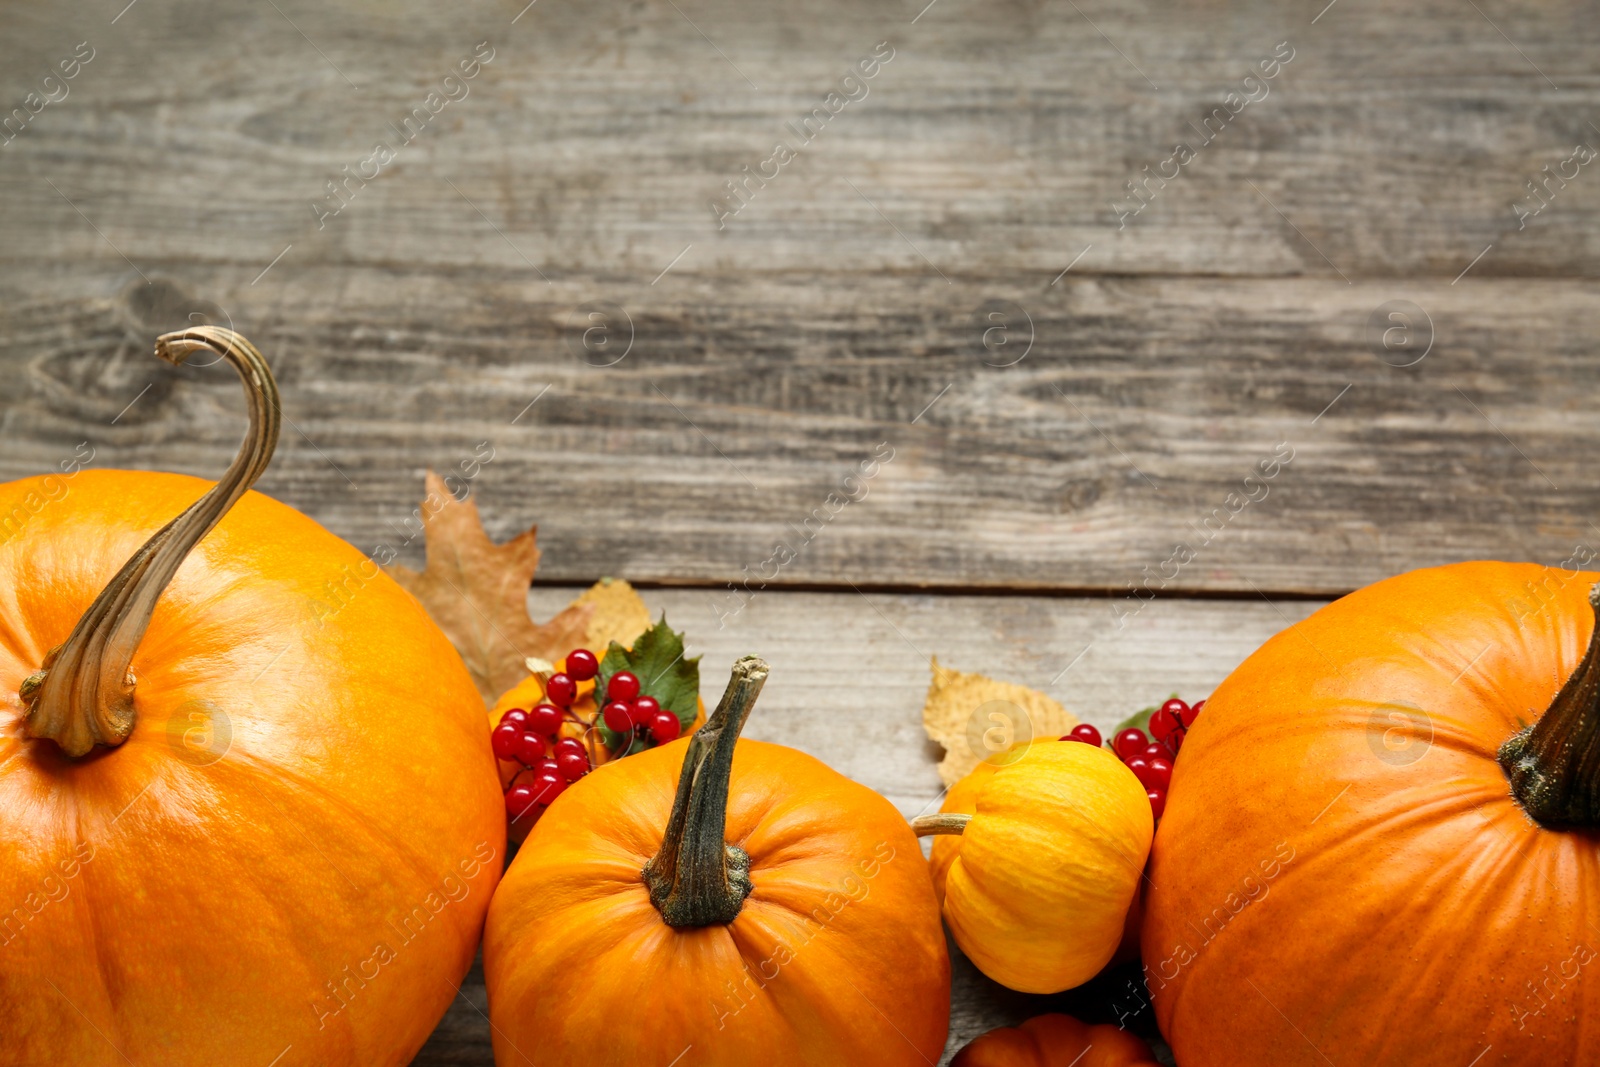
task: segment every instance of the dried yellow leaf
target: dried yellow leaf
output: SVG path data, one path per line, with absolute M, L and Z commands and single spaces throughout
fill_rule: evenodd
M 953 785 L 985 760 L 1005 762 L 1018 757 L 1023 750 L 1016 747 L 1031 741 L 1053 741 L 1069 732 L 1080 721 L 1052 698 L 1025 686 L 941 667 L 935 656 L 932 662 L 932 676 L 923 713 L 924 727 L 928 736 L 947 751 L 938 769 L 945 784 Z

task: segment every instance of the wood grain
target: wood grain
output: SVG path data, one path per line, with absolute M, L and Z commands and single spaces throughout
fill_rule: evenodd
M 1466 558 L 1565 559 L 1579 540 L 1596 545 L 1600 493 L 1588 460 L 1599 448 L 1600 365 L 1590 340 L 1594 282 L 1514 280 L 1330 285 L 1320 280 L 1067 277 L 1055 286 L 1021 277 L 991 278 L 971 293 L 1005 294 L 1032 315 L 1033 346 L 1014 367 L 986 366 L 981 331 L 941 283 L 900 276 L 781 278 L 744 286 L 673 274 L 630 295 L 635 350 L 610 369 L 585 364 L 567 315 L 604 285 L 519 283 L 483 270 L 431 281 L 416 293 L 429 310 L 395 315 L 397 292 L 412 284 L 392 271 L 350 268 L 285 274 L 286 306 L 238 305 L 231 316 L 273 360 L 283 389 L 287 428 L 263 487 L 371 553 L 388 544 L 411 566 L 422 562 L 413 516 L 425 470 L 478 470 L 471 484 L 497 539 L 538 522 L 545 578 L 582 582 L 611 572 L 638 582 L 693 584 L 769 586 L 997 588 L 1110 592 L 1132 608 L 1131 583 L 1162 592 L 1337 594 L 1407 568 Z M 236 388 L 221 368 L 168 370 L 146 354 L 149 338 L 201 304 L 175 281 L 104 294 L 85 277 L 5 304 L 0 371 L 14 387 L 0 401 L 0 478 L 47 471 L 87 439 L 100 466 L 171 468 L 215 477 L 242 433 Z M 1390 366 L 1365 339 L 1372 310 L 1392 299 L 1412 299 L 1432 318 L 1432 349 L 1413 367 Z M 1294 457 L 1275 477 L 1247 487 L 1245 477 L 1284 445 Z M 870 479 L 847 482 L 883 446 L 894 454 Z M 830 516 L 830 492 L 861 497 Z M 1188 564 L 1169 563 L 1179 542 L 1195 550 Z M 482 441 L 495 451 L 491 463 L 472 466 Z M 769 563 L 780 541 L 797 555 Z
M 1260 643 L 1321 605 L 1308 602 L 1158 602 L 1120 631 L 1107 633 L 1105 601 L 1087 598 L 771 593 L 754 598 L 744 613 L 719 629 L 700 591 L 658 590 L 644 593 L 648 605 L 686 633 L 688 654 L 702 656 L 702 689 L 709 699 L 720 692 L 735 658 L 759 652 L 773 667 L 746 736 L 798 747 L 887 796 L 908 816 L 937 809 L 942 790 L 936 767 L 940 753 L 922 733 L 919 715 L 930 677 L 928 658 L 1043 689 L 1081 717 L 1107 730 L 1135 710 L 1177 692 L 1190 700 L 1202 698 Z M 1137 972 L 1120 971 L 1063 997 L 1031 997 L 999 988 L 958 957 L 954 971 L 952 1033 L 944 1062 L 977 1033 L 1049 1010 L 1069 1010 L 1088 1018 L 1115 1022 L 1117 1006 L 1131 1010 L 1127 983 Z M 488 1064 L 489 1032 L 481 972 L 475 970 L 416 1067 Z M 534 617 L 546 617 L 565 605 L 575 590 L 536 587 L 529 601 Z M 1148 1037 L 1157 1035 L 1146 1011 L 1129 1023 Z

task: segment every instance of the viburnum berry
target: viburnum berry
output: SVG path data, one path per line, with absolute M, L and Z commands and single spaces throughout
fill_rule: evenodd
M 513 786 L 505 795 L 505 803 L 508 815 L 513 819 L 519 819 L 537 806 L 536 791 L 532 786 L 525 784 L 521 784 Z
M 526 732 L 519 735 L 515 753 L 516 758 L 525 765 L 532 766 L 546 757 L 546 738 L 538 733 Z
M 557 740 L 554 747 L 554 756 L 559 760 L 562 756 L 570 754 L 587 759 L 587 749 L 581 740 L 571 737 L 562 737 Z
M 1124 761 L 1129 770 L 1133 772 L 1136 778 L 1148 786 L 1144 781 L 1149 767 L 1149 761 L 1141 755 L 1134 755 Z
M 616 733 L 626 733 L 632 730 L 634 726 L 634 721 L 631 708 L 624 702 L 617 700 L 606 705 L 603 712 L 603 717 L 606 727 Z
M 548 805 L 566 789 L 567 781 L 558 771 L 554 771 L 539 774 L 531 784 L 535 799 L 542 804 Z
M 1164 742 L 1152 742 L 1141 754 L 1146 760 L 1161 759 L 1170 759 L 1172 751 Z
M 1191 707 L 1186 710 L 1182 717 L 1182 725 L 1187 728 L 1192 725 L 1198 717 L 1206 702 L 1205 700 L 1199 700 Z
M 1103 743 L 1100 731 L 1092 724 L 1080 723 L 1071 730 L 1062 740 L 1071 740 L 1086 743 L 1099 748 Z
M 1153 815 L 1157 820 L 1163 815 L 1166 797 L 1166 793 L 1164 789 L 1148 789 L 1147 794 L 1152 810 Z
M 561 709 L 551 704 L 543 703 L 534 707 L 528 716 L 528 729 L 548 738 L 558 734 L 565 717 Z
M 510 761 L 517 758 L 522 731 L 515 724 L 503 723 L 492 731 L 491 738 L 492 749 L 496 757 L 502 760 Z
M 562 776 L 568 782 L 576 781 L 587 773 L 590 769 L 587 753 L 574 753 L 569 751 L 559 754 L 556 761 Z
M 1150 789 L 1159 789 L 1165 791 L 1170 783 L 1173 768 L 1171 762 L 1164 758 L 1158 757 L 1148 761 L 1146 773 L 1139 776 L 1142 783 Z
M 513 708 L 505 713 L 500 720 L 500 725 L 512 724 L 523 730 L 527 729 L 528 713 L 525 709 Z
M 1137 728 L 1131 727 L 1118 732 L 1113 742 L 1113 748 L 1115 752 L 1125 763 L 1131 758 L 1142 752 L 1149 745 L 1149 740 L 1143 731 Z
M 576 698 L 577 692 L 577 684 L 572 677 L 562 671 L 550 676 L 546 683 L 546 696 L 552 703 L 569 708 Z
M 677 716 L 669 711 L 657 711 L 648 721 L 651 737 L 658 743 L 664 744 L 674 740 L 678 737 L 681 731 L 681 724 Z M 641 698 L 641 703 L 646 698 Z
M 627 702 L 632 701 L 640 695 L 640 682 L 636 675 L 628 671 L 620 671 L 612 676 L 608 682 L 606 694 L 608 700 Z
M 1152 714 L 1149 721 L 1149 731 L 1151 736 L 1159 741 L 1165 740 L 1172 731 L 1181 727 L 1180 711 L 1187 708 L 1181 701 L 1169 700 Z
M 641 695 L 631 702 L 633 717 L 636 724 L 643 726 L 648 726 L 657 714 L 662 711 L 659 702 L 653 697 L 646 695 Z
M 588 649 L 578 648 L 568 654 L 565 661 L 566 671 L 572 678 L 578 681 L 589 681 L 597 676 L 599 668 L 599 662 L 595 654 Z
M 535 778 L 542 777 L 560 777 L 558 762 L 553 758 L 546 757 L 529 766 Z

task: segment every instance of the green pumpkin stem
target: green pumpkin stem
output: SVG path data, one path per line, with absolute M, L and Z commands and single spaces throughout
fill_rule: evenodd
M 249 429 L 240 450 L 221 480 L 197 501 L 151 537 L 129 559 L 82 616 L 66 641 L 45 655 L 41 670 L 23 681 L 18 692 L 28 710 L 25 727 L 30 737 L 52 739 L 68 757 L 82 757 L 98 745 L 117 746 L 127 739 L 136 722 L 132 660 L 149 625 L 155 605 L 188 554 L 251 487 L 269 463 L 277 443 L 281 419 L 278 389 L 265 359 L 243 336 L 222 327 L 201 326 L 160 336 L 154 354 L 176 366 L 198 351 L 209 351 L 228 361 L 243 379 L 249 408 Z
M 1501 746 L 1497 757 L 1509 780 L 1513 796 L 1533 819 L 1548 827 L 1587 828 L 1600 826 L 1600 582 L 1590 589 L 1589 599 L 1597 621 L 1584 657 L 1538 721 L 1514 735 Z
M 766 679 L 769 666 L 760 658 L 748 655 L 734 664 L 728 687 L 711 717 L 689 740 L 674 803 L 659 853 L 644 867 L 643 876 L 651 901 L 667 924 L 675 928 L 698 927 L 733 922 L 752 889 L 749 854 L 725 841 L 726 818 L 731 770 L 736 743 Z

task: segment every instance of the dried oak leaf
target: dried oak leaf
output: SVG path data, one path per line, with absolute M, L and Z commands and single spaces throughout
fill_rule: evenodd
M 643 601 L 628 581 L 604 577 L 573 601 L 573 606 L 590 605 L 593 609 L 580 645 L 602 656 L 613 641 L 628 649 L 652 624 L 651 614 Z
M 596 606 L 580 597 L 546 624 L 535 624 L 527 614 L 527 592 L 540 559 L 535 526 L 499 546 L 492 542 L 484 529 L 474 500 L 458 501 L 437 474 L 429 470 L 425 482 L 426 494 L 422 510 L 427 564 L 421 573 L 397 564 L 385 569 L 394 579 L 416 597 L 459 652 L 487 705 L 527 675 L 526 658 L 556 660 L 583 642 Z
M 941 667 L 936 657 L 931 662 L 932 676 L 923 712 L 924 729 L 929 737 L 947 751 L 938 768 L 945 785 L 953 785 L 985 759 L 1003 760 L 1015 745 L 1033 740 L 1052 741 L 1068 733 L 1080 721 L 1053 699 L 1029 687 Z

